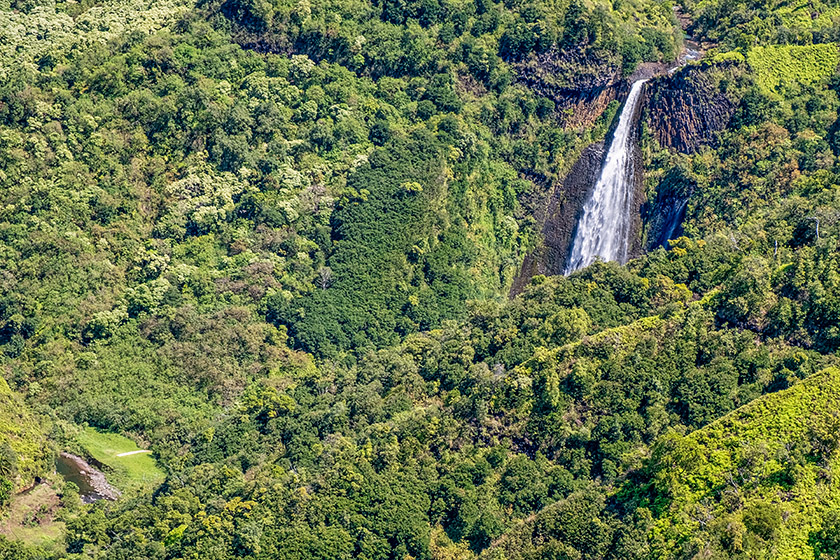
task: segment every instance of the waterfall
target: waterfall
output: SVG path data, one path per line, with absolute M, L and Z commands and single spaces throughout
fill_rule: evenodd
M 667 248 L 669 247 L 669 241 L 673 239 L 674 234 L 682 221 L 684 217 L 688 199 L 680 201 L 676 201 L 676 204 L 667 212 L 666 217 L 665 225 L 657 240 L 657 245 Z
M 597 183 L 583 209 L 583 214 L 578 224 L 571 251 L 567 261 L 565 275 L 569 274 L 588 265 L 598 257 L 606 261 L 626 262 L 631 221 L 632 202 L 635 194 L 633 149 L 635 117 L 645 79 L 633 83 L 622 112 Z

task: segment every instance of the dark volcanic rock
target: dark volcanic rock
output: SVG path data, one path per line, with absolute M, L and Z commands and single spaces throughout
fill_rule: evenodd
M 643 222 L 642 217 L 645 206 L 646 198 L 644 183 L 644 172 L 643 159 L 639 141 L 640 131 L 640 120 L 643 109 L 643 103 L 640 103 L 633 117 L 635 124 L 631 131 L 633 151 L 632 155 L 633 167 L 634 198 L 630 206 L 631 218 L 627 244 L 627 258 L 631 259 L 641 256 L 643 252 L 643 243 L 642 239 L 643 229 Z
M 585 128 L 593 125 L 612 101 L 625 98 L 629 90 L 629 83 L 622 81 L 607 87 L 593 90 L 579 92 L 574 95 L 567 95 L 560 100 L 554 99 L 562 111 L 561 122 L 566 126 L 574 128 Z
M 599 177 L 604 155 L 604 142 L 596 142 L 586 147 L 561 184 L 557 185 L 552 192 L 543 224 L 543 243 L 531 253 L 526 256 L 519 274 L 515 279 L 511 291 L 511 296 L 521 292 L 533 276 L 540 274 L 555 275 L 563 273 L 571 244 L 574 231 L 584 204 Z
M 665 195 L 657 198 L 651 207 L 656 209 L 650 215 L 648 237 L 645 249 L 649 251 L 661 246 L 668 247 L 668 242 L 682 235 L 682 222 L 684 218 L 688 200 Z
M 688 202 L 697 189 L 696 181 L 679 166 L 675 166 L 667 171 L 657 186 L 654 198 L 646 204 L 643 212 L 645 237 L 645 250 L 651 250 L 661 246 L 667 246 L 668 241 L 674 239 L 682 234 L 682 223 L 685 217 Z
M 629 83 L 621 79 L 620 68 L 614 55 L 589 48 L 581 48 L 562 51 L 555 47 L 546 52 L 515 65 L 519 82 L 527 85 L 531 90 L 554 101 L 557 106 L 560 124 L 565 127 L 588 127 L 601 115 L 611 101 L 623 98 L 629 89 Z
M 737 101 L 733 100 L 716 85 L 709 73 L 720 69 L 713 66 L 688 66 L 673 74 L 654 79 L 648 86 L 648 98 L 646 106 L 648 126 L 661 146 L 670 148 L 683 153 L 692 153 L 702 146 L 713 143 L 716 133 L 726 128 L 737 107 Z
M 517 64 L 516 68 L 523 82 L 536 84 L 560 94 L 597 89 L 612 85 L 620 79 L 619 61 L 615 55 L 607 52 L 584 47 L 560 51 L 559 47 L 555 46 L 544 53 Z

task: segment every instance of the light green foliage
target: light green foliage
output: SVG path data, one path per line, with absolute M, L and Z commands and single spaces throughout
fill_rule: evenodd
M 11 492 L 31 484 L 35 477 L 44 476 L 52 467 L 52 450 L 47 441 L 44 427 L 41 420 L 35 416 L 22 401 L 21 397 L 12 392 L 4 379 L 0 379 L 0 474 L 9 486 L 4 506 L 8 505 Z
M 668 435 L 658 442 L 653 451 L 651 490 L 656 498 L 651 506 L 662 514 L 653 528 L 655 558 L 671 558 L 680 550 L 716 550 L 751 556 L 770 555 L 777 558 L 815 559 L 812 537 L 820 531 L 823 518 L 840 504 L 840 488 L 836 479 L 826 475 L 840 466 L 837 450 L 840 443 L 840 433 L 836 429 L 840 407 L 840 369 L 827 369 L 784 391 L 763 397 L 688 436 Z M 711 524 L 701 524 L 696 513 L 714 520 Z
M 747 49 L 757 45 L 788 44 L 808 45 L 814 43 L 833 40 L 840 8 L 835 0 L 796 0 L 781 2 L 776 1 L 730 0 L 701 0 L 687 3 L 694 16 L 694 30 L 703 38 L 723 45 L 726 49 L 737 48 Z
M 784 26 L 794 29 L 822 29 L 830 27 L 835 24 L 840 15 L 840 7 L 831 5 L 831 2 L 819 3 L 809 3 L 800 1 L 798 2 L 791 2 L 778 6 L 774 11 L 775 15 L 782 21 Z M 817 10 L 813 9 L 818 6 Z
M 250 558 L 395 560 L 448 558 L 646 560 L 653 557 L 768 557 L 800 549 L 829 554 L 840 540 L 828 468 L 837 463 L 836 370 L 840 345 L 838 138 L 831 3 L 809 2 L 814 20 L 802 18 L 804 2 L 707 1 L 682 7 L 696 16 L 692 33 L 720 41 L 719 56 L 697 68 L 731 105 L 723 131 L 695 154 L 674 154 L 644 146 L 650 191 L 687 200 L 683 236 L 624 265 L 597 263 L 568 277 L 538 277 L 515 299 L 505 297 L 525 253 L 538 242 L 538 222 L 550 192 L 585 146 L 605 136 L 620 104 L 613 101 L 592 127 L 563 128 L 561 110 L 599 80 L 632 72 L 643 61 L 669 61 L 680 43 L 671 3 L 654 1 L 514 2 L 427 0 L 213 0 L 196 5 L 12 0 L 1 14 L 7 56 L 16 57 L 0 87 L 0 370 L 25 398 L 0 445 L 1 474 L 39 471 L 26 457 L 37 437 L 34 410 L 53 425 L 52 440 L 105 462 L 116 485 L 129 491 L 121 501 L 82 506 L 68 490 L 57 513 L 67 522 L 64 538 L 49 552 L 0 541 L 0 559 Z M 138 442 L 155 452 L 120 458 Z M 557 76 L 529 80 L 546 67 Z
M 726 51 L 724 52 L 720 52 L 710 53 L 708 60 L 715 63 L 736 62 L 734 63 L 745 62 L 747 58 L 739 51 Z
M 786 89 L 796 85 L 808 85 L 825 80 L 836 72 L 840 59 L 840 48 L 834 43 L 811 45 L 758 46 L 750 49 L 747 54 L 747 61 L 756 75 L 756 81 L 765 92 L 784 95 Z
M 147 491 L 157 486 L 164 478 L 164 473 L 159 469 L 153 456 L 149 453 L 137 453 L 121 457 L 117 455 L 141 450 L 134 441 L 118 434 L 100 431 L 90 427 L 76 435 L 76 440 L 83 450 L 91 457 L 108 467 L 107 474 L 109 481 L 123 492 L 136 493 L 142 491 Z
M 188 227 L 194 234 L 199 234 L 219 231 L 227 221 L 232 218 L 235 207 L 234 198 L 238 200 L 249 186 L 232 173 L 215 174 L 204 172 L 191 172 L 185 177 L 167 186 L 166 194 L 174 203 L 168 209 L 168 213 L 162 218 L 158 227 L 161 232 L 169 237 L 182 238 L 186 235 Z M 247 169 L 243 174 L 247 176 Z M 251 191 L 258 191 L 253 187 Z
M 136 0 L 129 2 L 116 1 L 103 3 L 92 7 L 75 17 L 56 8 L 55 2 L 35 6 L 28 10 L 10 10 L 0 8 L 0 77 L 7 80 L 11 67 L 35 68 L 42 57 L 50 56 L 57 60 L 74 50 L 83 50 L 93 45 L 102 44 L 131 32 L 150 33 L 157 31 L 185 12 L 189 7 L 188 2 L 177 0 L 157 1 Z

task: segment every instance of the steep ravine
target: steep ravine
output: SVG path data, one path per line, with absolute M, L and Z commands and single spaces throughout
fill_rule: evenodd
M 622 109 L 597 182 L 582 210 L 582 214 L 577 225 L 564 273 L 569 274 L 588 265 L 596 259 L 625 263 L 630 253 L 628 243 L 634 233 L 637 210 L 636 200 L 639 183 L 638 132 L 638 116 L 644 97 L 643 92 L 646 80 L 642 79 L 633 83 L 630 93 Z
M 645 89 L 645 98 L 635 117 L 634 133 L 637 137 L 642 126 L 646 127 L 659 147 L 683 153 L 691 153 L 714 142 L 718 133 L 728 126 L 740 102 L 725 92 L 726 79 L 740 71 L 735 64 L 725 63 L 682 66 L 678 71 L 663 65 L 644 65 L 633 75 L 631 79 L 651 78 Z M 519 293 L 534 274 L 562 274 L 565 269 L 575 229 L 584 204 L 598 180 L 605 151 L 603 141 L 587 146 L 562 182 L 552 190 L 542 224 L 543 243 L 524 259 L 523 266 L 511 289 L 512 294 Z M 680 233 L 690 191 L 670 177 L 659 185 L 649 201 L 644 190 L 642 165 L 636 165 L 636 189 L 628 240 L 627 257 L 632 258 L 663 244 Z M 565 96 L 567 106 L 575 109 L 567 114 L 567 123 L 578 125 L 591 122 L 603 112 L 603 99 L 622 99 L 629 90 L 630 80 L 605 85 L 602 79 L 580 84 L 593 89 L 576 91 L 557 87 L 553 91 L 558 97 Z M 634 142 L 634 160 L 641 162 L 640 146 Z M 539 82 L 536 73 L 531 81 Z M 681 65 L 687 58 L 681 56 Z
M 553 49 L 517 66 L 518 80 L 534 91 L 553 100 L 557 106 L 558 124 L 564 128 L 581 129 L 591 127 L 613 100 L 625 100 L 633 80 L 664 70 L 646 63 L 628 80 L 622 79 L 617 62 L 604 54 L 583 49 L 561 52 Z M 605 154 L 605 141 L 592 143 L 583 149 L 578 159 L 570 168 L 564 179 L 551 187 L 540 211 L 535 214 L 540 224 L 543 238 L 541 244 L 524 258 L 522 267 L 511 288 L 511 296 L 519 293 L 535 274 L 555 275 L 563 273 L 576 225 L 580 217 L 582 208 L 599 177 Z

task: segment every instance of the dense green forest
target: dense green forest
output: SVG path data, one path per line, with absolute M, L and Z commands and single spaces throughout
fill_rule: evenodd
M 296 559 L 435 560 L 840 558 L 840 129 L 840 3 L 828 2 L 612 0 L 297 0 L 104 1 L 0 0 L 0 373 L 0 560 Z M 540 215 L 585 147 L 609 137 L 621 99 L 606 97 L 593 119 L 572 119 L 579 93 L 621 83 L 644 68 L 664 72 L 680 54 L 686 32 L 703 45 L 706 56 L 686 69 L 732 111 L 724 126 L 691 151 L 664 146 L 644 118 L 640 142 L 649 214 L 665 199 L 686 201 L 678 238 L 622 265 L 598 262 L 568 277 L 537 275 L 515 298 L 508 295 L 525 256 L 543 243 Z M 61 478 L 52 466 L 61 452 L 77 454 L 102 469 L 123 496 L 84 504 L 78 486 Z

